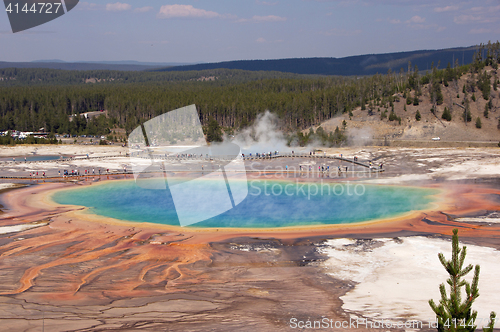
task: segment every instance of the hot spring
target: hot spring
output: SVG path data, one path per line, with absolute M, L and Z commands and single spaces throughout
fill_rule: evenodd
M 312 226 L 353 223 L 395 217 L 410 212 L 429 208 L 439 190 L 426 188 L 371 185 L 351 183 L 306 183 L 278 180 L 253 180 L 248 182 L 248 196 L 236 207 L 217 216 L 187 227 L 226 228 L 274 228 L 296 226 Z M 141 188 L 132 180 L 128 181 L 111 181 L 95 185 L 58 191 L 52 195 L 52 199 L 58 204 L 76 205 L 88 207 L 89 213 L 126 221 L 153 223 L 178 226 L 179 222 L 170 190 L 154 190 Z M 206 185 L 210 186 L 210 180 L 206 180 Z M 208 203 L 211 197 L 206 197 Z
M 29 162 L 46 161 L 50 161 L 57 160 L 65 158 L 65 156 L 57 155 L 27 155 L 29 156 L 8 157 L 0 158 L 0 161 L 15 161 L 22 162 L 26 161 Z

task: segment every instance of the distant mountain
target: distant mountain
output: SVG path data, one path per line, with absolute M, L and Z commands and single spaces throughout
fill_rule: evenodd
M 454 48 L 437 50 L 424 50 L 405 52 L 351 56 L 342 58 L 296 58 L 269 60 L 245 60 L 177 66 L 159 69 L 156 71 L 194 71 L 223 68 L 228 69 L 237 69 L 253 71 L 275 71 L 299 74 L 340 75 L 347 76 L 385 74 L 390 69 L 394 72 L 399 72 L 402 67 L 406 71 L 408 68 L 408 62 L 411 61 L 412 67 L 417 65 L 420 71 L 430 70 L 433 62 L 436 67 L 440 61 L 440 68 L 444 68 L 449 63 L 453 64 L 457 58 L 460 65 L 471 63 L 473 55 L 477 49 L 474 45 L 473 47 Z
M 129 71 L 197 71 L 219 69 L 236 69 L 250 71 L 268 71 L 298 74 L 355 76 L 372 75 L 379 73 L 384 75 L 390 69 L 394 72 L 399 72 L 402 68 L 406 71 L 408 67 L 408 62 L 411 61 L 412 67 L 417 65 L 420 71 L 430 70 L 433 62 L 436 67 L 440 63 L 439 68 L 444 68 L 449 63 L 453 64 L 457 58 L 460 65 L 471 63 L 474 54 L 477 49 L 476 45 L 471 47 L 453 48 L 437 50 L 420 50 L 416 51 L 352 56 L 341 58 L 296 58 L 265 60 L 242 60 L 212 63 L 191 64 L 179 63 L 124 61 L 90 61 L 68 62 L 58 59 L 29 62 L 0 62 L 0 68 L 42 68 L 72 70 L 106 70 Z
M 40 62 L 45 63 L 52 63 L 50 62 L 59 63 L 64 63 L 65 61 L 58 59 L 47 59 L 45 60 L 40 60 L 30 61 L 34 63 Z
M 188 65 L 185 63 L 176 63 L 154 62 L 123 61 L 91 61 L 69 62 L 57 59 L 52 59 L 50 60 L 40 60 L 29 62 L 4 62 L 0 61 L 0 68 L 43 68 L 52 69 L 75 70 L 108 70 L 131 71 L 140 71 L 175 66 Z

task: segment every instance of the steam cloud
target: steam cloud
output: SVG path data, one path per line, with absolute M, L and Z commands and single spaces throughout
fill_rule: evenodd
M 234 143 L 241 147 L 242 152 L 246 154 L 251 153 L 265 153 L 277 151 L 284 152 L 289 152 L 293 150 L 308 150 L 317 147 L 323 146 L 323 143 L 316 139 L 304 147 L 298 147 L 296 141 L 291 141 L 291 148 L 287 144 L 287 139 L 284 134 L 279 128 L 280 119 L 267 109 L 263 114 L 259 114 L 253 125 L 237 133 L 232 141 Z M 373 130 L 369 127 L 361 128 L 349 128 L 347 131 L 349 146 L 364 146 L 372 144 L 373 136 Z
M 259 153 L 279 151 L 282 152 L 291 151 L 290 147 L 287 146 L 287 141 L 282 131 L 278 129 L 279 120 L 278 117 L 267 110 L 264 114 L 259 114 L 253 125 L 243 130 L 236 135 L 233 142 L 241 147 L 242 152 L 246 154 L 251 153 Z
M 360 128 L 348 128 L 347 132 L 348 136 L 348 145 L 351 146 L 364 146 L 369 145 L 372 143 L 373 135 L 373 130 L 369 127 L 364 127 Z

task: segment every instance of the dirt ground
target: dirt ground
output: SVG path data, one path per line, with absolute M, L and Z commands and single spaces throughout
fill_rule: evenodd
M 422 95 L 419 99 L 419 105 L 406 105 L 406 101 L 400 93 L 393 105 L 395 114 L 401 118 L 401 124 L 397 121 L 389 121 L 388 118 L 391 108 L 389 104 L 368 106 L 362 111 L 360 106 L 352 112 L 354 116 L 350 117 L 347 113 L 323 122 L 321 126 L 327 131 L 334 131 L 336 127 L 342 128 L 342 123 L 345 119 L 347 124 L 346 129 L 351 144 L 386 145 L 404 147 L 451 147 L 498 146 L 500 139 L 500 129 L 499 125 L 500 113 L 500 90 L 491 90 L 490 100 L 483 99 L 481 91 L 467 92 L 467 96 L 470 102 L 469 108 L 472 118 L 471 122 L 465 123 L 462 116 L 465 110 L 456 104 L 463 106 L 464 95 L 462 88 L 467 81 L 472 79 L 470 74 L 465 74 L 456 83 L 451 81 L 448 87 L 441 87 L 444 99 L 442 104 L 435 106 L 437 110 L 434 115 L 431 111 L 433 104 L 430 97 L 428 84 L 422 87 Z M 450 109 L 453 119 L 449 122 L 441 118 L 445 107 Z M 492 105 L 487 118 L 483 115 L 486 104 L 491 101 Z M 478 116 L 481 120 L 482 126 L 479 130 L 475 124 Z M 498 71 L 488 66 L 487 71 L 492 75 Z M 421 120 L 417 121 L 415 117 L 417 109 L 421 115 Z M 387 109 L 386 118 L 381 119 L 381 114 Z M 440 141 L 432 141 L 432 138 L 440 137 Z M 471 100 L 473 93 L 477 101 Z

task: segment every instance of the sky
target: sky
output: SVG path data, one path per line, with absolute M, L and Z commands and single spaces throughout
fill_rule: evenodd
M 193 0 L 189 1 L 173 0 L 138 0 L 80 2 L 73 10 L 50 22 L 23 32 L 12 33 L 6 11 L 0 14 L 0 61 L 26 61 L 56 59 L 67 61 L 109 61 L 132 60 L 147 62 L 171 62 L 192 63 L 255 59 L 273 59 L 303 57 L 342 57 L 354 55 L 468 46 L 500 39 L 500 0 L 477 0 L 464 2 L 445 0 L 278 0 Z

